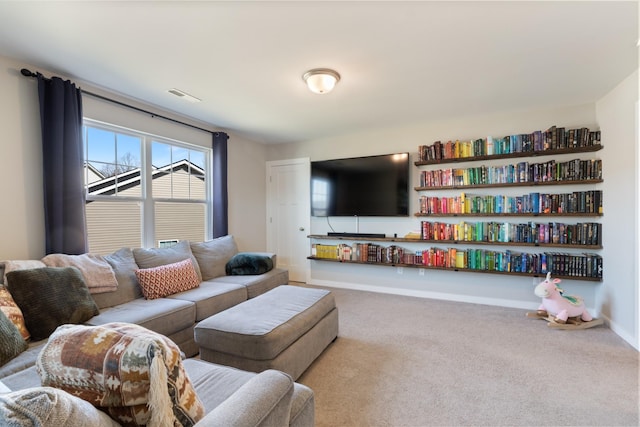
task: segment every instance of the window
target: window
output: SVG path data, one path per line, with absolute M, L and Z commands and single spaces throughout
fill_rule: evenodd
M 95 253 L 110 253 L 124 246 L 132 247 L 164 245 L 169 241 L 190 240 L 201 241 L 206 239 L 209 231 L 211 203 L 209 175 L 211 149 L 193 145 L 86 119 L 84 123 L 86 210 L 89 251 Z

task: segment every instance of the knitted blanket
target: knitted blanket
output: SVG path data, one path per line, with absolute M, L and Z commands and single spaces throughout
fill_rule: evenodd
M 14 427 L 52 426 L 79 427 L 91 426 L 98 427 L 115 427 L 119 425 L 108 416 L 87 402 L 58 389 L 50 387 L 36 387 L 19 391 L 4 394 L 0 394 L 0 425 Z
M 72 266 L 78 268 L 83 276 L 90 293 L 95 294 L 116 291 L 118 284 L 113 269 L 103 256 L 92 254 L 73 255 L 59 254 L 50 254 L 42 258 L 42 262 L 49 267 L 67 267 Z
M 134 324 L 118 323 L 110 323 L 99 326 L 63 325 L 57 328 L 39 354 L 36 364 L 43 385 L 62 389 L 91 403 L 105 412 L 124 426 L 173 427 L 192 427 L 204 414 L 204 409 L 181 363 L 181 353 L 177 345 L 166 337 Z

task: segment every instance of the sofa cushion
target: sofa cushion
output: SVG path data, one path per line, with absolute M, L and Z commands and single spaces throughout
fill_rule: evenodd
M 17 328 L 11 320 L 0 310 L 0 341 L 2 344 L 0 347 L 0 366 L 6 363 L 17 356 L 28 348 L 28 344 L 22 336 Z
M 234 255 L 238 253 L 238 248 L 232 235 L 227 235 L 211 240 L 198 243 L 191 242 L 190 246 L 193 253 L 196 258 L 202 273 L 202 280 L 208 280 L 225 275 L 225 265 Z
M 10 293 L 4 286 L 0 286 L 0 309 L 12 322 L 20 332 L 23 338 L 28 341 L 30 338 L 30 334 L 26 326 L 23 314 L 19 307 L 18 307 Z
M 233 283 L 245 286 L 247 289 L 247 294 L 249 299 L 253 298 L 279 286 L 288 284 L 289 280 L 288 270 L 277 268 L 275 268 L 270 271 L 261 275 L 228 276 L 221 276 L 211 281 L 216 282 Z
M 277 370 L 266 370 L 250 378 L 241 388 L 213 410 L 207 414 L 203 421 L 204 425 L 227 426 L 289 426 L 291 400 L 294 388 L 293 381 L 289 375 Z
M 139 267 L 136 262 L 131 248 L 122 248 L 117 251 L 103 257 L 109 263 L 113 270 L 118 284 L 117 291 L 98 294 L 93 294 L 93 298 L 100 309 L 111 307 L 143 297 L 135 272 Z
M 207 281 L 203 281 L 199 287 L 194 289 L 168 296 L 167 298 L 189 301 L 195 304 L 196 308 L 196 323 L 214 314 L 218 313 L 242 302 L 247 299 L 247 292 L 246 287 L 238 284 Z
M 211 363 L 196 359 L 187 359 L 183 361 L 184 366 L 195 389 L 199 396 L 202 396 L 202 400 L 206 412 L 211 411 L 239 389 L 239 388 L 256 375 L 255 373 L 237 369 L 235 368 Z
M 80 271 L 74 267 L 44 267 L 27 270 L 18 270 L 7 273 L 8 288 L 15 301 L 24 314 L 26 326 L 34 340 L 38 340 L 46 338 L 60 325 L 67 323 L 81 323 L 100 313 L 88 290 Z
M 136 270 L 136 274 L 144 295 L 146 299 L 154 299 L 162 297 L 195 288 L 199 286 L 200 281 L 190 258 L 185 260 L 170 264 L 155 267 Z
M 50 387 L 35 387 L 0 395 L 0 425 L 16 427 L 49 426 L 82 427 L 86 426 L 107 427 L 115 427 L 119 425 L 106 414 L 102 412 L 89 403 L 62 390 Z
M 204 414 L 204 407 L 198 398 L 182 365 L 181 353 L 177 345 L 164 336 L 137 325 L 122 323 L 112 323 L 93 327 L 82 325 L 62 325 L 54 332 L 38 357 L 36 367 L 44 385 L 60 388 L 77 396 L 108 412 L 114 419 L 125 425 L 173 426 L 193 426 Z
M 225 267 L 225 271 L 227 275 L 260 275 L 272 270 L 274 266 L 271 258 L 268 254 L 259 253 L 243 252 L 235 255 L 228 261 Z
M 11 360 L 3 366 L 0 366 L 0 377 L 5 384 L 12 390 L 16 390 L 24 388 L 32 387 L 41 385 L 39 377 L 34 371 L 36 381 L 28 382 L 25 383 L 22 378 L 24 374 L 28 372 L 33 367 L 35 371 L 35 363 L 38 355 L 46 342 L 46 340 L 42 340 L 40 341 L 28 343 L 28 348 L 18 356 Z
M 116 306 L 107 308 L 102 310 L 99 315 L 93 317 L 85 322 L 85 324 L 92 325 L 101 325 L 113 322 L 124 322 L 137 324 L 151 330 L 164 335 L 169 336 L 177 332 L 193 326 L 195 322 L 196 312 L 195 304 L 191 302 L 182 300 L 163 298 L 148 300 L 140 298 Z
M 197 260 L 192 253 L 189 242 L 185 240 L 179 242 L 173 246 L 166 248 L 137 248 L 133 249 L 134 258 L 139 268 L 150 268 L 182 261 L 189 258 L 193 261 L 193 265 L 200 281 L 202 277 Z

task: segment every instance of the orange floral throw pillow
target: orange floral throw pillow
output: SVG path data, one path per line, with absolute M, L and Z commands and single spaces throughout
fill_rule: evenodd
M 168 338 L 138 325 L 114 322 L 98 326 L 74 325 L 70 324 L 59 326 L 50 337 L 38 356 L 36 366 L 42 385 L 61 389 L 90 403 L 107 413 L 122 426 L 173 427 L 192 427 L 204 416 L 205 410 L 182 364 L 181 353 L 177 345 Z
M 200 283 L 199 278 L 194 267 L 191 259 L 186 259 L 183 261 L 151 268 L 140 269 L 135 272 L 141 287 L 143 295 L 147 299 L 154 299 L 159 298 L 198 287 Z
M 2 286 L 0 286 L 0 309 L 5 315 L 16 327 L 26 342 L 30 339 L 30 334 L 26 327 L 24 317 L 22 312 L 15 302 L 8 290 Z

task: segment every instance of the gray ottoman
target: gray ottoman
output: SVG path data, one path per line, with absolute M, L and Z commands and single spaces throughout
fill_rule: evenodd
M 333 296 L 330 291 L 283 285 L 212 316 L 198 323 L 195 327 L 195 340 L 200 348 L 200 356 L 202 360 L 256 372 L 271 369 L 283 371 L 296 380 L 338 335 L 338 313 Z

